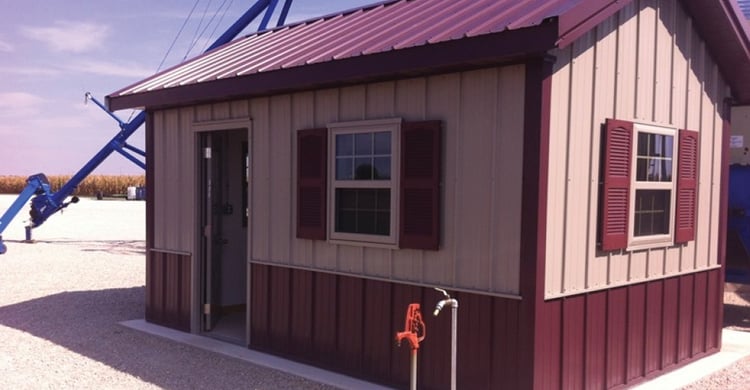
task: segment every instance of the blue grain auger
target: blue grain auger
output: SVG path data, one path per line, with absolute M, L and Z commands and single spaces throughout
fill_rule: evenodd
M 6 212 L 0 218 L 0 255 L 8 251 L 1 234 L 27 202 L 31 199 L 30 220 L 26 228 L 26 237 L 28 241 L 31 236 L 31 230 L 43 224 L 49 217 L 70 205 L 78 202 L 78 197 L 72 196 L 80 183 L 90 174 L 110 155 L 114 152 L 118 152 L 137 165 L 145 169 L 147 165 L 138 158 L 134 156 L 131 152 L 145 158 L 146 152 L 126 143 L 129 137 L 143 124 L 146 118 L 145 112 L 141 112 L 128 122 L 123 122 L 90 94 L 86 92 L 86 99 L 93 101 L 119 123 L 120 131 L 67 182 L 57 192 L 52 192 L 46 176 L 41 173 L 30 176 L 26 181 L 26 187 Z M 258 31 L 265 30 L 274 12 L 279 0 L 258 0 L 208 48 L 206 52 L 231 41 L 261 14 L 265 11 L 263 18 L 259 24 Z M 290 9 L 292 0 L 286 0 L 278 17 L 277 27 L 283 25 Z

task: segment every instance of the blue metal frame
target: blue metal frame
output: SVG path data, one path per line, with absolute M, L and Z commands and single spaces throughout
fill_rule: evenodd
M 129 152 L 131 151 L 145 158 L 146 152 L 128 144 L 127 139 L 145 122 L 146 116 L 145 111 L 138 114 L 129 122 L 124 122 L 111 112 L 100 102 L 87 92 L 86 99 L 91 100 L 117 121 L 120 131 L 66 183 L 56 192 L 51 192 L 47 177 L 43 174 L 37 174 L 29 177 L 25 188 L 7 211 L 0 218 L 0 254 L 4 254 L 8 250 L 2 239 L 2 233 L 25 204 L 31 199 L 30 221 L 29 228 L 35 228 L 44 223 L 50 216 L 66 207 L 71 203 L 75 203 L 79 200 L 74 195 L 68 203 L 64 201 L 74 193 L 80 183 L 90 174 L 110 155 L 116 151 L 132 162 L 144 169 L 147 165 Z M 205 51 L 210 51 L 232 40 L 265 10 L 266 12 L 258 31 L 265 30 L 279 0 L 258 0 Z M 292 0 L 286 0 L 278 21 L 279 26 L 285 22 Z M 28 228 L 26 236 L 30 235 Z

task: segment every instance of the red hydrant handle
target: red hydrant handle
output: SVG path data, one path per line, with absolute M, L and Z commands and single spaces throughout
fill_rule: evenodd
M 406 314 L 404 331 L 396 333 L 396 339 L 397 345 L 400 345 L 402 340 L 406 339 L 409 343 L 413 351 L 419 348 L 419 343 L 426 337 L 426 328 L 421 315 L 419 303 L 413 303 L 408 306 Z

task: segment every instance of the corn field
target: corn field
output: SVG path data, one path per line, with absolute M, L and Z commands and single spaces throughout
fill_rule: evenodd
M 133 186 L 138 187 L 145 186 L 145 175 L 93 175 L 86 178 L 78 187 L 73 195 L 82 196 L 96 196 L 97 192 L 101 191 L 104 196 L 115 196 L 127 194 L 127 188 Z M 25 188 L 27 177 L 19 176 L 8 176 L 0 175 L 0 194 L 19 194 Z M 47 177 L 52 191 L 57 191 L 72 177 L 66 175 L 55 175 Z

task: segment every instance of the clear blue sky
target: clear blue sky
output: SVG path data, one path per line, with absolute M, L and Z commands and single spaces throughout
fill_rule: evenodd
M 155 73 L 182 25 L 189 20 L 162 68 L 181 62 L 198 32 L 203 30 L 213 14 L 217 15 L 188 56 L 200 53 L 211 37 L 215 39 L 252 4 L 255 0 L 203 0 L 198 2 L 191 19 L 186 18 L 197 1 L 193 0 L 131 0 L 127 1 L 91 0 L 25 0 L 6 5 L 0 15 L 0 138 L 0 175 L 73 174 L 89 160 L 118 130 L 116 122 L 92 103 L 84 105 L 84 94 L 89 91 L 102 102 L 107 94 Z M 294 0 L 287 22 L 292 22 L 372 3 L 378 0 Z M 137 174 L 143 171 L 115 152 L 93 174 Z M 133 145 L 143 147 L 143 127 L 130 140 Z M 127 110 L 115 113 L 126 121 L 131 113 Z M 210 35 L 222 14 L 223 18 L 215 33 Z

